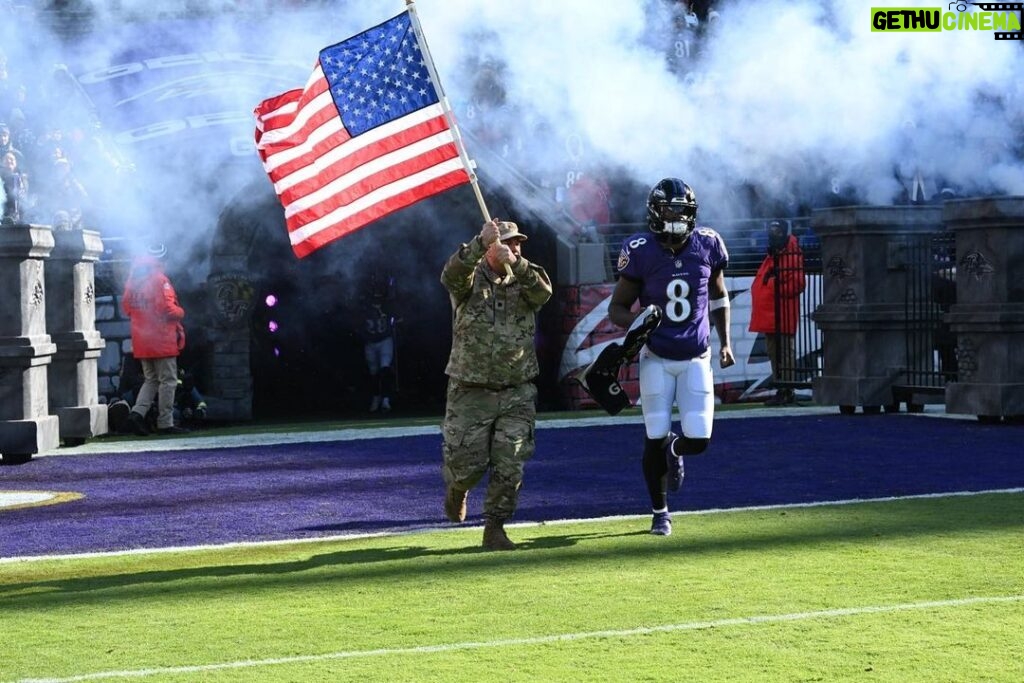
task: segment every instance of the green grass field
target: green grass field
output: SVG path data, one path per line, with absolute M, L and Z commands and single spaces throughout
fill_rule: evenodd
M 0 680 L 295 681 L 952 681 L 1024 681 L 1024 493 L 910 499 L 897 501 L 677 515 L 673 537 L 650 537 L 647 517 L 511 527 L 509 535 L 523 546 L 512 554 L 479 551 L 479 528 L 303 543 L 0 563 Z

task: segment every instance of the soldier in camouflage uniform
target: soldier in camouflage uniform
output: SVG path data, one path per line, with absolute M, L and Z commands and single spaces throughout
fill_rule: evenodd
M 527 239 L 514 223 L 495 220 L 485 223 L 478 235 L 449 258 L 440 279 L 451 295 L 454 312 L 452 349 L 446 371 L 449 377 L 446 412 L 443 425 L 443 475 L 447 486 L 444 508 L 450 522 L 465 521 L 467 493 L 491 470 L 483 507 L 485 522 L 483 546 L 490 550 L 513 550 L 516 546 L 507 537 L 503 525 L 515 512 L 525 462 L 533 455 L 537 389 L 532 380 L 540 373 L 534 343 L 537 312 L 552 295 L 551 280 L 543 268 L 521 257 L 521 243 Z

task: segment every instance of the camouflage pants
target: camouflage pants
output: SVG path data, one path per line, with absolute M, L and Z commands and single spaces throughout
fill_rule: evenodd
M 471 490 L 490 469 L 490 477 L 483 505 L 484 518 L 502 521 L 510 519 L 515 511 L 525 463 L 534 454 L 537 386 L 527 383 L 500 390 L 464 386 L 453 380 L 448 385 L 446 413 L 442 427 L 443 441 L 443 458 L 442 473 L 446 484 L 464 490 Z

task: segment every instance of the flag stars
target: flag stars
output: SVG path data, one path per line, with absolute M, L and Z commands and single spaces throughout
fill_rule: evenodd
M 424 60 L 425 53 L 418 44 L 407 16 L 320 52 L 320 66 L 343 120 L 355 130 L 362 131 L 379 125 L 438 101 L 438 96 L 433 85 Z

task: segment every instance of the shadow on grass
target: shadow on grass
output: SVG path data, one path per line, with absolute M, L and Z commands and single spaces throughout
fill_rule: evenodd
M 34 609 L 180 594 L 193 599 L 200 595 L 343 582 L 402 580 L 422 576 L 437 577 L 498 570 L 583 565 L 609 560 L 643 561 L 670 555 L 684 555 L 690 559 L 740 552 L 760 553 L 800 547 L 855 542 L 876 543 L 887 540 L 1021 528 L 1024 517 L 1024 495 L 994 495 L 887 502 L 839 508 L 825 506 L 811 510 L 754 513 L 772 518 L 730 527 L 718 537 L 697 539 L 682 532 L 668 538 L 648 536 L 645 519 L 639 529 L 622 532 L 557 533 L 551 526 L 511 527 L 508 532 L 521 549 L 510 552 L 489 552 L 480 547 L 479 527 L 468 528 L 464 547 L 442 548 L 406 544 L 387 547 L 343 549 L 289 561 L 190 567 L 0 584 L 0 607 L 7 609 Z M 402 543 L 402 536 L 387 540 Z M 274 552 L 269 548 L 253 552 Z
M 441 549 L 410 545 L 381 548 L 361 548 L 313 555 L 305 559 L 292 561 L 192 567 L 61 579 L 0 585 L 0 605 L 20 604 L 26 606 L 36 600 L 77 601 L 72 596 L 91 592 L 193 580 L 240 578 L 233 585 L 237 587 L 247 582 L 277 576 L 291 576 L 322 568 L 368 567 L 373 564 L 410 562 L 427 558 L 473 558 L 473 568 L 489 564 L 502 565 L 513 554 L 523 555 L 532 550 L 548 550 L 568 548 L 587 540 L 636 535 L 632 532 L 625 534 L 591 533 L 541 537 L 522 541 L 515 552 L 491 552 L 478 545 L 448 549 Z M 345 578 L 352 578 L 352 573 L 345 572 Z M 109 596 L 102 599 L 116 599 L 120 596 Z M 300 582 L 308 579 L 295 577 Z M 417 571 L 408 568 L 400 571 Z M 473 534 L 474 541 L 480 537 Z

